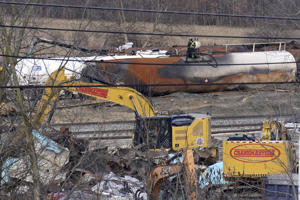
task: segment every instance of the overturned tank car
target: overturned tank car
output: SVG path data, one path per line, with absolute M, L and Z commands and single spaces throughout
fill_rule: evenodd
M 107 62 L 103 61 L 99 61 L 88 64 L 82 71 L 83 77 L 89 77 L 89 79 L 112 84 L 122 84 L 131 85 L 136 89 L 146 94 L 165 94 L 178 91 L 193 92 L 204 92 L 225 90 L 229 90 L 237 88 L 244 88 L 246 83 L 287 82 L 291 82 L 296 80 L 297 67 L 293 55 L 287 51 L 283 50 L 265 51 L 235 52 L 217 53 L 208 54 L 199 52 L 196 57 L 192 58 L 176 56 L 149 58 L 131 58 L 111 60 Z M 257 85 L 247 85 L 247 87 L 257 87 Z M 229 83 L 227 86 L 221 83 Z M 242 83 L 240 84 L 231 84 L 232 83 Z

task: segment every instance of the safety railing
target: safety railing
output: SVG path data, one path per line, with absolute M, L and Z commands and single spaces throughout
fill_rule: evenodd
M 243 48 L 246 50 L 254 52 L 259 51 L 263 51 L 268 50 L 268 51 L 272 50 L 275 51 L 279 51 L 286 50 L 286 42 L 272 42 L 268 43 L 253 43 L 235 44 L 224 44 L 226 52 L 231 52 L 232 49 L 237 48 L 241 49 Z

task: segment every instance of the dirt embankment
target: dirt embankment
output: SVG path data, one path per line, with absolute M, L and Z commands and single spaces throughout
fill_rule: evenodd
M 181 25 L 159 24 L 155 25 L 157 31 L 153 30 L 154 24 L 152 23 L 147 23 L 140 22 L 132 24 L 129 23 L 121 25 L 127 30 L 131 32 L 142 32 L 151 33 L 155 32 L 173 34 L 212 35 L 224 36 L 229 35 L 241 36 L 256 35 L 257 30 L 253 28 L 227 27 L 223 26 L 210 26 L 188 25 Z M 38 37 L 55 40 L 88 48 L 95 49 L 113 49 L 125 43 L 124 35 L 104 33 L 95 33 L 56 31 L 49 31 L 47 32 L 41 32 L 36 35 Z M 51 19 L 43 18 L 36 21 L 37 25 L 47 24 L 47 27 L 67 29 L 79 29 L 103 31 L 120 31 L 120 25 L 112 22 L 103 21 L 71 20 Z M 188 37 L 152 36 L 128 35 L 128 40 L 134 43 L 134 47 L 146 47 L 150 48 L 169 47 L 176 45 L 180 45 L 187 46 Z M 225 44 L 236 44 L 250 42 L 249 40 L 236 38 L 220 38 L 202 37 L 198 39 L 202 45 Z M 65 57 L 66 49 L 58 47 L 54 47 L 46 50 L 50 54 L 61 54 Z M 293 34 L 297 35 L 297 31 L 293 31 Z

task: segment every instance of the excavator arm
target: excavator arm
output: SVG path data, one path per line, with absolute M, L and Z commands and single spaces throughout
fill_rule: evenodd
M 50 87 L 46 87 L 38 108 L 34 123 L 37 128 L 42 124 L 46 117 L 52 109 L 57 98 L 61 90 L 65 90 L 73 92 L 77 92 L 81 94 L 116 103 L 127 107 L 136 112 L 137 115 L 144 120 L 143 125 L 150 119 L 149 123 L 156 122 L 160 125 L 167 124 L 169 129 L 162 129 L 164 134 L 158 134 L 158 138 L 162 136 L 165 137 L 166 130 L 170 131 L 172 137 L 171 141 L 175 145 L 167 145 L 169 149 L 173 146 L 173 150 L 183 149 L 183 165 L 156 166 L 150 173 L 149 176 L 148 192 L 151 193 L 154 200 L 158 199 L 160 188 L 161 190 L 161 180 L 175 174 L 183 170 L 185 178 L 187 197 L 194 200 L 197 196 L 197 176 L 195 170 L 193 153 L 192 148 L 196 148 L 201 146 L 206 147 L 210 142 L 209 116 L 203 115 L 192 114 L 188 115 L 168 116 L 156 116 L 156 112 L 150 101 L 137 91 L 133 89 L 125 87 L 110 87 L 110 86 L 92 83 L 87 83 L 74 80 L 71 78 L 66 77 L 64 67 L 62 67 L 51 74 L 49 78 L 46 82 L 46 86 L 52 86 Z M 141 129 L 140 131 L 145 133 L 149 140 L 149 131 L 145 132 Z M 164 148 L 165 143 L 161 143 L 161 148 Z M 162 123 L 163 121 L 170 123 Z
M 129 108 L 135 112 L 139 116 L 144 117 L 148 117 L 155 116 L 156 112 L 150 101 L 141 94 L 135 90 L 127 87 L 110 87 L 110 86 L 93 83 L 87 83 L 74 80 L 65 76 L 65 69 L 62 67 L 56 71 L 52 73 L 46 82 L 46 86 L 52 86 L 50 87 L 46 87 L 37 110 L 35 119 L 34 124 L 38 127 L 42 124 L 46 117 L 52 109 L 57 98 L 61 90 L 65 90 L 73 92 L 77 92 L 81 94 L 112 102 L 125 106 Z
M 167 178 L 174 175 L 179 175 L 182 171 L 184 175 L 184 185 L 186 196 L 188 200 L 196 200 L 198 195 L 197 192 L 197 176 L 195 168 L 193 153 L 192 149 L 184 149 L 182 152 L 183 160 L 183 164 L 179 163 L 178 164 L 166 165 L 157 166 L 153 169 L 151 170 L 148 181 L 147 187 L 148 193 L 152 194 L 150 199 L 154 200 L 158 200 L 162 187 L 162 181 Z

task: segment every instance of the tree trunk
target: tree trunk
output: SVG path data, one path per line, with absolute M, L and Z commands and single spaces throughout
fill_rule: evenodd
M 121 24 L 120 24 L 123 31 L 124 32 L 128 31 L 126 29 L 126 19 L 125 14 L 123 10 L 122 9 L 119 13 L 120 20 Z M 126 43 L 130 40 L 128 40 L 128 36 L 127 34 L 123 34 L 124 38 L 124 42 Z M 122 0 L 119 0 L 120 8 L 124 9 L 122 8 L 124 8 Z

